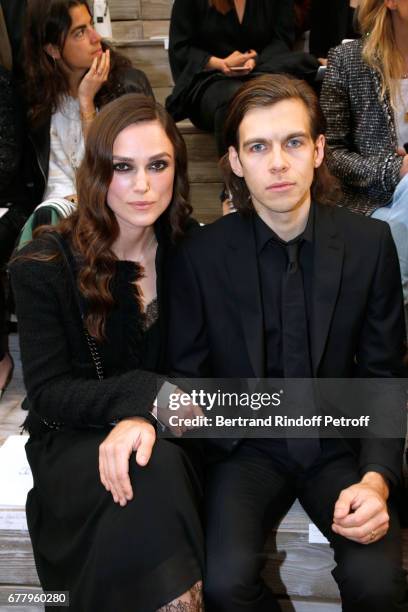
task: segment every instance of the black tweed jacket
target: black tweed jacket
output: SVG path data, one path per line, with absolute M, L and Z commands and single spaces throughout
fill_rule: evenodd
M 397 138 L 393 112 L 389 96 L 381 97 L 381 82 L 379 74 L 362 60 L 362 40 L 356 40 L 333 48 L 328 57 L 328 65 L 321 92 L 321 104 L 327 120 L 327 160 L 330 171 L 341 180 L 343 195 L 341 204 L 359 213 L 370 214 L 377 208 L 385 205 L 389 202 L 400 179 L 399 173 L 402 163 L 402 157 L 397 155 Z

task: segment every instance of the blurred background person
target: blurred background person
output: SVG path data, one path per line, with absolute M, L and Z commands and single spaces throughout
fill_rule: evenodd
M 408 158 L 407 152 L 408 144 L 408 0 L 361 0 L 357 13 L 362 38 L 339 46 L 329 52 L 327 71 L 322 85 L 321 102 L 327 121 L 327 162 L 330 170 L 340 180 L 342 192 L 341 204 L 359 213 L 381 219 L 389 223 L 399 256 L 406 312 L 408 301 Z
M 316 57 L 326 62 L 329 50 L 338 45 L 345 39 L 354 38 L 358 38 L 358 33 L 355 22 L 355 10 L 359 3 L 359 0 L 310 0 L 310 29 L 309 48 L 311 53 Z
M 0 399 L 1 399 L 11 379 L 13 371 L 13 361 L 8 349 L 8 338 L 6 298 L 5 267 L 9 259 L 22 219 L 22 214 L 17 206 L 14 210 L 13 205 L 18 200 L 16 186 L 18 182 L 17 171 L 22 151 L 21 126 L 18 120 L 18 104 L 12 72 L 13 66 L 13 55 L 2 5 L 0 3 Z
M 23 35 L 26 104 L 34 155 L 31 165 L 34 169 L 32 201 L 37 204 L 51 197 L 65 197 L 76 193 L 75 173 L 82 159 L 86 134 L 99 109 L 107 103 L 125 93 L 138 92 L 152 96 L 152 90 L 144 73 L 131 66 L 130 60 L 110 49 L 94 29 L 90 7 L 85 0 L 28 0 L 26 27 Z
M 226 153 L 222 135 L 227 106 L 232 97 L 244 81 L 260 73 L 286 72 L 313 82 L 319 65 L 315 58 L 306 53 L 293 51 L 295 32 L 295 13 L 293 0 L 175 0 L 172 11 L 170 27 L 169 56 L 175 87 L 165 106 L 176 121 L 187 117 L 199 128 L 215 134 L 219 156 Z

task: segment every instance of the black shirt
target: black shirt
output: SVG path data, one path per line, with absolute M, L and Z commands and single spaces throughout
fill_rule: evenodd
M 299 242 L 299 263 L 303 276 L 307 322 L 310 323 L 311 313 L 312 279 L 313 275 L 314 206 L 312 203 L 305 230 L 298 236 L 288 242 L 283 241 L 256 213 L 254 217 L 254 226 L 262 300 L 265 338 L 265 371 L 268 378 L 283 378 L 282 328 L 282 281 L 288 265 L 288 258 L 285 245 L 292 243 Z

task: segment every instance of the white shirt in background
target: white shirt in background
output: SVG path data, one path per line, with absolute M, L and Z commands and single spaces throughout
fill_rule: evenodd
M 49 199 L 55 197 L 65 197 L 76 193 L 76 172 L 84 155 L 84 141 L 80 113 L 79 100 L 66 95 L 57 112 L 52 115 L 50 131 L 50 153 L 48 181 L 43 199 Z

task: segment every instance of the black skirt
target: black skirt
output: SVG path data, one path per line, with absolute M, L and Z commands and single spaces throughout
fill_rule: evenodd
M 100 482 L 98 467 L 98 449 L 107 431 L 95 430 L 50 431 L 38 437 L 31 436 L 26 446 L 27 456 L 33 473 L 34 485 L 27 498 L 27 518 L 39 579 L 44 590 L 69 591 L 70 609 L 76 612 L 153 612 L 190 589 L 203 575 L 203 536 L 199 510 L 201 499 L 201 489 L 199 479 L 188 454 L 180 445 L 166 440 L 157 440 L 150 461 L 146 467 L 136 465 L 134 453 L 130 459 L 130 475 L 134 497 L 124 508 L 116 504 Z

